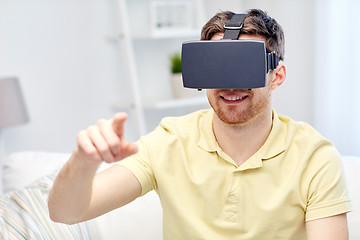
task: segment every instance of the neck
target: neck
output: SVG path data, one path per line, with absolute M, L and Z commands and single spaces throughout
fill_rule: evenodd
M 218 143 L 222 150 L 234 160 L 239 167 L 243 163 L 254 154 L 258 151 L 265 142 L 270 133 L 272 126 L 272 109 L 270 108 L 264 111 L 256 116 L 254 118 L 243 124 L 235 125 L 226 124 L 219 119 L 215 113 L 214 117 L 213 126 L 215 136 Z

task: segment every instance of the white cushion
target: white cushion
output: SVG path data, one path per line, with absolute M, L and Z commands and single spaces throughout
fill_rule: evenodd
M 162 208 L 157 194 L 153 191 L 152 191 L 130 203 L 129 204 L 90 221 L 89 223 L 91 235 L 97 239 L 101 239 L 92 232 L 91 231 L 91 227 L 94 223 L 102 239 L 110 240 L 114 239 L 131 240 L 135 239 L 138 240 L 162 240 Z
M 14 153 L 8 156 L 3 159 L 3 175 L 2 179 L 3 183 L 3 189 L 4 193 L 20 189 L 28 185 L 37 179 L 43 176 L 51 173 L 55 170 L 60 168 L 69 158 L 70 154 L 66 153 L 34 152 L 22 152 Z
M 360 195 L 360 157 L 348 156 L 343 156 L 343 163 L 346 180 L 352 205 L 353 211 L 348 214 L 348 222 L 350 237 L 349 239 L 360 239 Z
M 69 240 L 90 239 L 88 227 L 87 223 L 82 223 L 69 225 L 53 222 L 50 218 L 47 209 L 47 200 L 49 192 L 53 184 L 57 172 L 42 177 L 32 184 L 20 190 L 10 192 L 0 197 L 0 239 L 4 240 L 21 239 L 64 239 Z

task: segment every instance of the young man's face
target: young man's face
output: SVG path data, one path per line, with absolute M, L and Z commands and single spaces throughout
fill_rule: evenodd
M 271 85 L 271 74 L 267 74 L 267 85 L 262 88 L 258 88 L 250 90 L 248 89 L 207 89 L 207 96 L 210 104 L 221 121 L 228 124 L 242 124 L 247 122 L 257 116 L 261 113 L 266 110 L 271 109 L 271 94 L 272 90 Z M 249 35 L 240 35 L 239 40 L 258 40 L 265 41 L 265 38 L 257 36 Z M 210 40 L 217 40 L 223 38 L 223 33 L 216 33 Z

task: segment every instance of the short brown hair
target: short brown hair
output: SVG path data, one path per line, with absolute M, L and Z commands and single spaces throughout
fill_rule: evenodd
M 275 19 L 271 18 L 267 13 L 259 9 L 252 9 L 247 12 L 246 17 L 244 21 L 244 25 L 241 31 L 242 34 L 257 35 L 265 37 L 266 41 L 266 46 L 271 52 L 275 51 L 280 60 L 284 60 L 284 48 L 285 42 L 284 33 L 282 28 Z M 229 21 L 235 13 L 229 11 L 225 11 L 217 14 L 213 17 L 206 23 L 202 29 L 201 34 L 201 40 L 210 40 L 216 33 L 220 32 L 224 32 L 224 24 Z

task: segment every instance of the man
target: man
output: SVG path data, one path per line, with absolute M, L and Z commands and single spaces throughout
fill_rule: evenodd
M 124 141 L 124 123 L 127 116 L 123 113 L 116 114 L 112 120 L 102 120 L 78 134 L 78 146 L 71 158 L 58 175 L 49 198 L 50 215 L 53 220 L 70 224 L 91 219 L 128 203 L 151 190 L 157 191 L 162 203 L 164 214 L 164 239 L 317 239 L 348 239 L 346 214 L 350 209 L 341 168 L 341 159 L 334 147 L 307 124 L 296 122 L 286 117 L 277 115 L 272 108 L 272 92 L 282 84 L 286 77 L 286 70 L 284 64 L 280 64 L 267 74 L 267 83 L 265 87 L 252 89 L 207 89 L 207 96 L 213 110 L 204 110 L 177 118 L 165 118 L 154 131 L 140 139 L 137 144 Z M 249 10 L 239 40 L 247 39 L 264 41 L 267 48 L 275 52 L 282 61 L 284 53 L 284 38 L 281 26 L 261 10 Z M 203 27 L 202 40 L 222 39 L 224 32 L 224 23 L 230 20 L 234 13 L 224 12 L 216 15 Z M 99 164 L 103 162 L 118 162 L 103 172 L 96 174 Z

